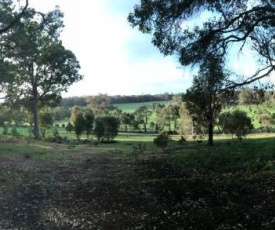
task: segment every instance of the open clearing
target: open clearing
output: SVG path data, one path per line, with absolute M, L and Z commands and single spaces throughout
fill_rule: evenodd
M 26 142 L 21 140 L 3 141 L 0 145 L 0 229 L 59 229 L 119 229 L 261 229 L 275 229 L 275 182 L 274 163 L 275 153 L 274 138 L 268 138 L 250 142 L 248 139 L 244 144 L 222 142 L 211 148 L 202 144 L 189 144 L 171 147 L 168 153 L 162 153 L 154 147 L 131 150 L 132 146 L 123 149 L 119 143 L 94 146 L 83 145 L 70 149 L 65 145 L 33 141 Z

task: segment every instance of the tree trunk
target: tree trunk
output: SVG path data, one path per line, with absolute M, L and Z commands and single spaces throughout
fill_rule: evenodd
M 40 139 L 39 121 L 39 115 L 38 100 L 38 96 L 37 87 L 34 86 L 33 89 L 33 114 L 34 130 L 34 135 L 35 139 Z
M 213 140 L 213 130 L 214 126 L 213 128 L 213 122 L 211 121 L 209 121 L 208 128 L 208 144 L 209 146 L 213 146 L 214 145 Z
M 156 124 L 155 127 L 155 133 L 157 134 L 159 130 L 158 124 Z

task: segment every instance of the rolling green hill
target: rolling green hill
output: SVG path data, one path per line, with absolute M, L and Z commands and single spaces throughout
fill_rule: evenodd
M 159 101 L 155 102 L 148 102 L 132 103 L 119 104 L 115 104 L 113 105 L 120 109 L 124 112 L 131 113 L 135 112 L 135 110 L 136 110 L 142 106 L 150 106 L 154 104 L 155 103 L 163 104 L 167 104 L 170 102 L 166 101 Z

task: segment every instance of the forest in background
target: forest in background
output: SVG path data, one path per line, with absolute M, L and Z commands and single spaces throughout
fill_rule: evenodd
M 110 96 L 106 94 L 101 94 L 93 96 L 83 96 L 77 97 L 77 96 L 62 98 L 60 103 L 59 106 L 64 107 L 83 106 L 87 106 L 86 98 L 89 97 L 102 97 L 100 96 L 109 97 L 110 99 L 110 103 L 113 104 L 137 103 L 146 102 L 150 102 L 167 101 L 171 100 L 174 95 L 181 95 L 179 94 L 165 93 L 163 94 L 154 94 L 134 95 L 118 95 Z

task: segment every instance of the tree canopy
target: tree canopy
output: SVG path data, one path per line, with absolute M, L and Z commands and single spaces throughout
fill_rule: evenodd
M 184 97 L 186 101 L 186 106 L 196 125 L 207 129 L 208 137 L 208 144 L 213 146 L 213 131 L 216 117 L 222 108 L 222 93 L 223 85 L 227 78 L 227 75 L 223 71 L 223 66 L 220 60 L 212 57 L 207 60 L 200 68 L 199 75 L 194 77 L 193 81 L 193 85 L 187 91 Z
M 219 124 L 225 134 L 226 133 L 235 134 L 239 140 L 240 141 L 241 141 L 243 136 L 244 138 L 250 131 L 253 127 L 251 119 L 249 116 L 247 116 L 246 112 L 239 110 L 235 110 L 232 112 L 227 112 L 220 114 L 219 119 Z
M 211 55 L 217 57 L 227 63 L 231 57 L 237 57 L 237 52 L 244 50 L 246 48 L 254 55 L 258 55 L 258 69 L 254 74 L 244 77 L 231 77 L 226 84 L 226 88 L 233 88 L 251 83 L 270 75 L 275 68 L 274 60 L 274 55 L 275 13 L 275 2 L 270 0 L 260 0 L 256 1 L 248 0 L 221 0 L 217 1 L 209 0 L 168 0 L 164 1 L 154 0 L 141 0 L 129 15 L 128 20 L 133 27 L 137 27 L 141 32 L 152 34 L 152 42 L 164 55 L 177 55 L 181 64 L 185 66 L 202 64 Z
M 19 27 L 16 32 L 9 35 L 4 44 L 4 49 L 5 61 L 9 67 L 9 80 L 7 81 L 6 88 L 7 97 L 13 101 L 25 99 L 33 112 L 34 130 L 35 137 L 39 138 L 38 112 L 40 107 L 45 104 L 50 105 L 60 100 L 60 93 L 67 90 L 70 85 L 82 79 L 82 76 L 78 73 L 80 66 L 78 61 L 73 53 L 65 48 L 59 38 L 61 29 L 63 28 L 63 13 L 57 8 L 46 14 L 39 13 L 32 9 L 28 9 L 28 14 L 18 23 Z
M 12 0 L 1 0 L 0 3 L 0 16 L 1 14 L 0 21 L 0 34 L 2 35 L 8 32 L 17 24 L 27 11 L 29 2 L 28 1 L 28 0 L 25 1 L 25 5 L 22 7 L 18 7 L 20 8 L 19 11 L 14 10 L 15 8 L 15 6 Z

